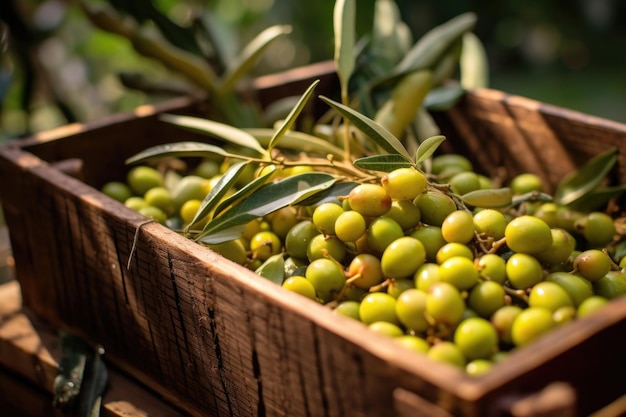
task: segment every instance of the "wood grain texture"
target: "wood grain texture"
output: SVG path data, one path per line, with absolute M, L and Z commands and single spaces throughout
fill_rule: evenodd
M 559 181 L 593 156 L 614 147 L 619 150 L 620 162 L 616 172 L 615 183 L 626 183 L 625 157 L 626 153 L 626 125 L 543 103 L 523 97 L 510 95 L 500 91 L 489 89 L 480 89 L 468 93 L 456 107 L 446 112 L 434 115 L 449 139 L 441 149 L 466 154 L 474 163 L 477 169 L 492 175 L 504 171 L 508 180 L 518 173 L 531 172 L 540 175 L 546 182 L 546 192 L 553 192 Z
M 14 147 L 0 150 L 0 192 L 26 306 L 51 324 L 77 333 L 93 343 L 103 345 L 110 360 L 190 415 L 243 416 L 390 416 L 394 406 L 394 391 L 399 387 L 456 416 L 491 416 L 508 411 L 501 403 L 511 395 L 532 394 L 554 381 L 567 380 L 580 394 L 580 409 L 587 414 L 625 393 L 626 387 L 619 383 L 604 388 L 593 381 L 618 380 L 625 366 L 624 355 L 616 355 L 606 367 L 606 356 L 598 353 L 626 331 L 626 300 L 615 301 L 598 316 L 555 331 L 529 349 L 522 349 L 482 378 L 471 378 L 454 369 L 410 353 L 386 338 L 365 331 L 362 324 L 335 315 L 323 306 L 286 291 L 247 270 L 157 224 L 145 222 L 145 218 L 98 192 L 96 188 L 108 179 L 119 178 L 126 168 L 120 162 L 139 150 L 173 138 L 173 131 L 157 120 L 159 112 L 193 112 L 191 101 L 179 100 L 129 116 L 117 116 L 108 122 L 74 128 L 69 137 L 53 133 L 44 138 L 31 138 Z M 475 163 L 489 173 L 504 167 L 509 175 L 522 171 L 546 172 L 552 181 L 566 174 L 584 158 L 615 145 L 623 152 L 625 127 L 490 90 L 471 92 L 454 110 L 436 115 L 449 138 L 444 146 L 471 156 Z M 76 159 L 82 160 L 81 180 L 55 169 L 50 163 Z M 590 146 L 589 136 L 597 138 Z

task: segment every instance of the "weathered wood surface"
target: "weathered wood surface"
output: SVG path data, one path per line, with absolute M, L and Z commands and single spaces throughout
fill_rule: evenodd
M 390 416 L 396 387 L 404 389 L 456 416 L 490 416 L 508 412 L 504 401 L 512 396 L 534 393 L 554 381 L 566 381 L 579 393 L 577 407 L 585 413 L 598 409 L 626 392 L 623 376 L 626 356 L 621 354 L 626 326 L 626 299 L 618 300 L 595 316 L 561 328 L 530 347 L 517 352 L 482 378 L 472 379 L 451 368 L 410 353 L 385 338 L 366 332 L 361 324 L 332 314 L 327 308 L 286 291 L 165 228 L 105 197 L 95 188 L 106 180 L 120 177 L 122 160 L 153 143 L 172 139 L 171 131 L 156 119 L 158 111 L 188 111 L 190 102 L 182 100 L 152 109 L 143 109 L 140 117 L 117 117 L 114 122 L 75 128 L 76 133 L 58 132 L 28 140 L 24 146 L 0 150 L 0 179 L 0 191 L 12 241 L 14 255 L 26 305 L 54 325 L 77 333 L 93 343 L 102 344 L 113 362 L 192 415 L 241 416 Z M 446 145 L 467 153 L 488 172 L 502 163 L 512 172 L 548 166 L 552 178 L 560 178 L 583 158 L 577 152 L 588 151 L 587 157 L 614 145 L 623 150 L 625 125 L 597 120 L 483 89 L 469 95 L 456 109 L 440 116 L 450 140 Z M 47 163 L 77 158 L 82 161 L 81 181 L 65 174 Z M 569 144 L 545 153 L 535 151 L 556 141 Z M 537 118 L 532 124 L 516 120 L 515 115 Z M 612 348 L 610 361 L 605 353 L 607 347 Z M 599 138 L 589 146 L 589 137 Z M 602 386 L 596 381 L 614 381 Z
M 626 183 L 626 124 L 615 122 L 521 97 L 490 89 L 480 89 L 467 94 L 458 106 L 446 112 L 435 115 L 443 128 L 443 132 L 449 139 L 441 148 L 451 151 L 464 153 L 473 160 L 477 169 L 492 174 L 504 168 L 509 178 L 516 174 L 527 172 L 537 173 L 546 181 L 546 192 L 552 192 L 560 180 L 590 158 L 613 147 L 619 149 L 619 167 L 613 180 L 617 183 Z
M 60 356 L 58 332 L 24 310 L 21 301 L 20 287 L 17 280 L 0 285 L 0 407 L 4 415 L 14 415 L 40 417 L 64 415 L 52 405 L 54 379 L 58 370 L 57 360 Z M 103 397 L 102 406 L 102 415 L 110 417 L 181 417 L 185 415 L 118 371 L 109 366 L 108 370 L 109 376 L 108 387 Z M 16 414 L 4 414 L 12 409 Z

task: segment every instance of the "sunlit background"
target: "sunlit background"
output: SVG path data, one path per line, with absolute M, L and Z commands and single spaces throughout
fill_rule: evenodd
M 479 19 L 475 31 L 487 49 L 491 74 L 490 87 L 587 113 L 626 123 L 626 21 L 620 17 L 626 15 L 626 2 L 615 0 L 580 0 L 558 1 L 528 0 L 473 1 L 443 0 L 433 1 L 397 0 L 404 19 L 410 26 L 416 39 L 430 28 L 466 11 L 475 11 Z M 124 87 L 116 75 L 121 71 L 137 72 L 160 82 L 176 85 L 177 80 L 163 67 L 137 54 L 125 39 L 95 28 L 73 1 L 51 0 L 2 0 L 0 7 L 0 17 L 3 21 L 0 66 L 0 140 L 6 140 L 74 121 L 89 121 L 157 99 Z M 202 12 L 206 13 L 224 41 L 236 50 L 266 27 L 275 24 L 290 24 L 294 29 L 289 36 L 280 38 L 266 53 L 253 72 L 261 74 L 330 59 L 333 53 L 332 28 L 333 0 L 217 0 L 207 1 L 155 0 L 155 4 L 174 21 L 184 26 Z M 358 0 L 358 32 L 363 35 L 371 28 L 374 0 Z

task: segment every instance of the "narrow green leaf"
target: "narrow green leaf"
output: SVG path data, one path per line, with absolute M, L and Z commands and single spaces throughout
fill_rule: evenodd
M 227 193 L 230 191 L 240 175 L 247 166 L 247 162 L 240 162 L 232 165 L 229 168 L 219 179 L 213 186 L 211 190 L 204 199 L 190 224 L 185 229 L 185 233 L 188 233 L 190 228 L 194 223 L 210 214 L 211 212 Z
M 449 109 L 458 103 L 465 93 L 465 89 L 459 84 L 452 84 L 433 88 L 426 96 L 423 103 L 425 108 L 432 111 L 444 111 Z
M 420 109 L 423 105 L 424 99 L 431 90 L 433 86 L 433 75 L 431 71 L 427 70 L 419 70 L 404 75 L 394 87 L 389 97 L 376 112 L 374 119 L 375 122 L 387 130 L 393 135 L 398 138 L 402 137 L 415 118 Z
M 445 136 L 441 135 L 436 135 L 426 139 L 420 143 L 416 153 L 416 164 L 419 164 L 427 159 L 434 154 L 434 153 L 446 138 Z
M 322 184 L 333 184 L 336 180 L 332 175 L 319 172 L 310 172 L 286 178 L 278 182 L 266 184 L 219 216 L 210 221 L 196 239 L 200 240 L 235 226 L 244 225 L 250 221 L 292 204 L 304 195 L 310 195 L 311 189 Z
M 224 199 L 215 209 L 214 215 L 217 216 L 224 210 L 228 207 L 233 204 L 237 201 L 243 198 L 267 182 L 274 173 L 274 169 L 273 171 L 267 172 L 261 176 L 256 178 L 246 185 L 238 190 L 232 195 Z
M 143 162 L 150 159 L 168 157 L 202 157 L 216 155 L 227 157 L 238 157 L 238 156 L 227 152 L 220 147 L 202 142 L 177 142 L 173 143 L 150 147 L 125 160 L 127 164 L 131 164 Z
M 518 207 L 523 203 L 529 201 L 553 202 L 553 197 L 548 194 L 534 191 L 513 197 L 511 204 L 512 207 Z
M 433 85 L 437 86 L 445 84 L 449 80 L 453 80 L 458 71 L 460 56 L 461 55 L 462 43 L 461 39 L 456 39 L 438 60 L 432 69 L 433 75 Z
M 446 22 L 433 28 L 421 37 L 396 67 L 394 73 L 405 73 L 416 69 L 427 68 L 432 68 L 445 53 L 455 41 L 461 38 L 463 34 L 473 29 L 477 20 L 476 14 L 471 12 L 467 12 L 454 17 Z
M 271 152 L 277 145 L 287 132 L 291 129 L 295 122 L 297 118 L 308 102 L 316 86 L 319 84 L 320 80 L 318 79 L 309 86 L 296 105 L 289 114 L 284 121 L 279 129 L 275 133 L 270 142 L 268 148 L 268 152 Z
M 278 254 L 270 257 L 258 268 L 255 271 L 256 274 L 269 280 L 279 285 L 281 285 L 283 281 L 285 273 L 284 272 L 285 265 L 284 258 L 282 254 Z
M 221 92 L 229 92 L 234 90 L 238 81 L 250 72 L 251 68 L 255 65 L 259 58 L 269 45 L 278 38 L 291 33 L 292 27 L 288 25 L 274 25 L 264 30 L 260 33 L 246 45 L 238 56 L 233 61 L 229 63 L 225 73 L 222 77 L 222 81 L 219 87 Z
M 236 225 L 213 234 L 209 236 L 202 237 L 201 239 L 195 239 L 198 241 L 204 243 L 208 245 L 218 244 L 237 239 L 242 236 L 246 229 L 245 223 L 241 225 Z
M 324 96 L 320 96 L 320 99 L 325 102 L 349 120 L 362 132 L 387 152 L 403 156 L 408 162 L 412 162 L 411 157 L 400 141 L 387 130 L 371 119 L 363 115 L 349 107 L 344 105 Z
M 571 209 L 583 212 L 589 212 L 599 210 L 604 207 L 611 199 L 616 198 L 626 192 L 626 184 L 621 185 L 606 187 L 599 187 L 586 193 L 579 198 L 566 205 Z
M 374 7 L 374 14 L 370 52 L 373 59 L 367 64 L 375 64 L 379 73 L 387 73 L 398 63 L 411 47 L 412 37 L 410 29 L 401 19 L 401 14 L 396 2 L 387 0 L 376 0 Z
M 337 69 L 337 73 L 341 81 L 342 89 L 347 87 L 350 78 L 355 68 L 355 50 L 354 50 L 356 34 L 355 26 L 356 8 L 356 0 L 338 0 L 335 2 L 333 18 L 335 47 L 334 52 L 334 59 Z
M 617 149 L 613 148 L 591 159 L 577 170 L 564 178 L 558 185 L 554 195 L 555 201 L 560 204 L 567 205 L 579 199 L 602 183 L 617 161 Z
M 353 188 L 359 184 L 355 182 L 336 182 L 326 189 L 319 192 L 305 199 L 298 202 L 298 205 L 306 206 L 317 205 L 327 202 L 340 203 L 338 197 L 347 196 Z
M 460 65 L 460 82 L 463 88 L 469 90 L 479 88 L 485 88 L 489 86 L 489 70 L 488 57 L 483 44 L 476 34 L 472 32 L 466 32 L 462 38 L 462 49 L 459 61 Z
M 510 205 L 512 201 L 512 191 L 508 188 L 500 188 L 498 189 L 485 189 L 472 191 L 461 196 L 463 202 L 471 206 L 483 208 L 493 208 L 504 207 Z
M 359 158 L 354 161 L 353 165 L 359 168 L 375 171 L 390 172 L 398 168 L 404 168 L 413 166 L 414 165 L 401 156 L 396 154 L 387 154 L 385 155 L 376 155 Z
M 303 191 L 291 201 L 290 205 L 299 205 L 306 201 L 308 201 L 318 195 L 332 187 L 336 183 L 336 179 L 334 178 L 323 183 L 311 186 L 308 190 Z
M 161 120 L 186 128 L 206 134 L 217 137 L 230 143 L 256 151 L 260 155 L 267 156 L 267 152 L 252 135 L 241 129 L 222 123 L 197 117 L 189 116 L 184 116 L 168 114 L 161 115 Z
M 326 140 L 319 137 L 302 132 L 293 130 L 285 133 L 280 142 L 279 148 L 295 150 L 300 152 L 315 153 L 326 155 L 330 154 L 337 159 L 342 160 L 344 152 L 341 148 L 333 145 Z M 258 140 L 262 146 L 268 146 L 274 134 L 273 129 L 261 128 L 251 128 L 245 130 Z

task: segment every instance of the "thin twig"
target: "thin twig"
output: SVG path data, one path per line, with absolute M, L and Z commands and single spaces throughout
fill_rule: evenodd
M 147 219 L 138 225 L 136 229 L 129 257 L 127 264 L 127 270 L 130 270 L 131 263 L 136 249 L 136 246 L 138 239 L 140 229 L 145 225 L 156 221 L 153 219 Z

